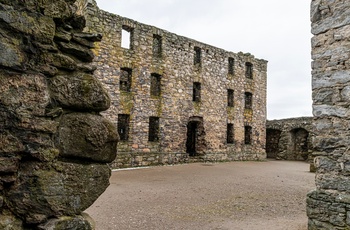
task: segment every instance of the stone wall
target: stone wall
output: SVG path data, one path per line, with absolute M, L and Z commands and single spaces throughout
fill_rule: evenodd
M 103 34 L 103 40 L 94 51 L 97 55 L 94 62 L 97 66 L 96 77 L 101 80 L 111 95 L 111 107 L 105 114 L 118 126 L 118 117 L 128 121 L 128 127 L 118 127 L 119 132 L 127 135 L 118 144 L 118 157 L 114 163 L 113 167 L 124 167 L 200 161 L 251 160 L 265 159 L 266 85 L 267 61 L 256 58 L 248 53 L 233 53 L 148 25 L 98 9 L 95 5 L 91 3 L 89 11 L 86 31 Z M 155 118 L 159 125 L 156 129 L 157 140 L 150 139 L 150 117 Z M 130 45 L 122 47 L 122 39 L 130 40 Z M 151 85 L 158 81 L 160 92 L 156 93 L 157 87 Z M 228 141 L 227 128 L 231 134 Z M 230 99 L 232 104 L 228 105 L 228 96 Z M 122 31 L 129 35 L 124 37 Z M 194 91 L 201 95 L 195 95 Z
M 277 120 L 273 120 L 267 121 L 266 126 L 266 147 L 267 157 L 276 159 L 281 160 L 308 160 L 312 159 L 312 139 L 313 135 L 312 128 L 312 117 L 301 117 L 297 118 L 283 119 Z
M 350 116 L 349 112 L 350 98 L 350 16 L 350 1 L 344 1 L 336 0 L 332 1 L 318 0 L 311 1 L 311 10 L 312 32 L 314 36 L 312 39 L 312 67 L 313 113 L 315 117 L 314 124 L 315 137 L 313 143 L 316 157 L 315 162 L 316 170 L 316 189 L 308 194 L 307 201 L 307 214 L 309 218 L 309 229 L 350 229 L 350 177 L 349 124 Z
M 84 12 L 86 5 L 85 0 L 25 0 L 0 0 L 0 82 L 0 229 L 63 229 L 93 229 L 93 224 L 90 218 L 82 212 L 93 203 L 109 184 L 110 170 L 107 164 L 115 159 L 118 136 L 115 126 L 99 114 L 110 106 L 110 98 L 100 83 L 92 74 L 95 68 L 90 64 L 94 56 L 90 48 L 94 48 L 94 42 L 101 40 L 100 35 L 81 32 L 85 25 Z

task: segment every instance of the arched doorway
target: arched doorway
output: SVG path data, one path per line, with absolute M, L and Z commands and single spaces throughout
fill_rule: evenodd
M 205 148 L 205 134 L 203 122 L 203 118 L 201 117 L 193 116 L 195 117 L 190 117 L 187 126 L 187 134 L 186 147 L 186 151 L 189 155 L 190 156 L 196 156 L 202 154 Z
M 266 148 L 267 158 L 271 158 L 276 159 L 277 155 L 279 151 L 279 143 L 282 131 L 277 129 L 267 129 L 266 132 Z

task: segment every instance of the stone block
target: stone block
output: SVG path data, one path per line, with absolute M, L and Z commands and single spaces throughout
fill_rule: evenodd
M 333 73 L 329 73 L 315 74 L 314 75 L 312 82 L 312 88 L 313 90 L 321 88 L 325 88 L 327 87 L 331 88 L 335 85 L 340 84 L 345 84 L 349 82 L 350 80 L 350 70 L 341 70 Z
M 79 60 L 86 62 L 90 62 L 93 60 L 94 56 L 94 54 L 88 47 L 84 46 L 74 43 L 58 42 L 58 44 L 60 48 L 63 52 L 71 55 L 75 57 Z
M 329 222 L 334 226 L 343 227 L 347 226 L 346 225 L 346 215 L 342 213 L 337 212 L 333 212 L 330 216 Z
M 69 4 L 63 1 L 47 0 L 43 0 L 45 1 L 41 1 L 41 7 L 44 15 L 49 16 L 47 17 L 58 19 L 67 18 L 71 18 L 73 15 L 72 11 Z
M 336 161 L 333 160 L 327 157 L 325 157 L 319 156 L 314 159 L 314 163 L 318 173 L 327 172 L 333 171 L 338 169 L 339 170 L 340 168 Z
M 19 174 L 18 179 L 12 189 L 8 192 L 6 202 L 12 212 L 26 220 L 27 223 L 42 223 L 47 221 L 47 219 L 53 216 L 74 216 L 79 214 L 93 203 L 104 191 L 109 186 L 110 168 L 105 164 L 87 164 L 63 162 L 56 162 L 50 166 L 46 164 L 34 162 L 27 162 L 22 164 Z
M 60 156 L 68 158 L 79 158 L 92 161 L 109 163 L 115 159 L 117 150 L 116 148 L 119 137 L 114 125 L 109 121 L 101 116 L 89 114 L 75 113 L 63 115 L 60 125 L 57 138 L 57 145 L 60 150 Z
M 19 163 L 19 157 L 0 157 L 0 172 L 3 173 L 16 173 L 18 171 Z
M 325 1 L 321 1 L 317 0 L 318 1 L 312 1 L 311 8 L 311 18 L 313 22 L 312 25 L 312 34 L 317 35 L 325 32 L 332 29 L 342 27 L 350 24 L 350 19 L 348 16 L 350 13 L 350 2 L 342 2 L 338 4 L 334 2 Z
M 5 230 L 22 230 L 23 228 L 22 224 L 23 224 L 22 220 L 21 220 L 17 217 L 13 215 L 9 212 L 5 211 L 2 211 L 0 214 L 0 229 Z
M 7 106 L 9 110 L 17 116 L 17 120 L 23 117 L 44 116 L 46 107 L 50 101 L 46 78 L 41 74 L 25 74 L 21 75 L 17 74 L 11 74 L 0 72 L 0 82 L 2 83 L 0 86 L 0 101 L 2 105 Z
M 13 8 L 0 4 L 0 20 L 7 24 L 7 26 L 11 27 L 13 31 L 15 31 L 29 35 L 35 36 L 36 40 L 40 41 L 44 43 L 52 43 L 56 28 L 55 23 L 52 18 L 44 16 L 34 15 L 36 14 L 30 14 L 25 11 L 14 10 Z
M 350 187 L 350 178 L 347 176 L 340 173 L 339 174 L 335 168 L 333 172 L 325 173 L 317 173 L 316 176 L 316 184 L 317 188 L 321 189 L 330 190 L 336 190 L 341 192 L 346 191 L 348 191 Z
M 335 197 L 335 201 L 341 203 L 350 204 L 350 194 L 342 193 L 339 194 Z
M 329 136 L 322 137 L 316 136 L 313 141 L 314 146 L 315 150 L 320 151 L 325 151 L 330 152 L 334 150 L 336 148 L 341 147 L 347 144 L 347 138 L 343 136 L 339 136 L 327 135 Z
M 108 94 L 105 90 L 100 82 L 90 74 L 80 73 L 72 76 L 66 75 L 60 75 L 50 79 L 50 84 L 51 94 L 52 98 L 60 104 L 64 108 L 71 109 L 77 111 L 103 111 L 108 109 L 110 105 L 110 99 Z
M 350 116 L 348 109 L 340 106 L 332 105 L 318 105 L 314 104 L 313 107 L 313 112 L 314 116 L 321 117 L 334 116 L 346 118 L 349 114 Z
M 346 214 L 346 223 L 349 227 L 350 225 L 350 212 L 349 210 Z
M 61 69 L 71 71 L 75 70 L 77 67 L 77 63 L 70 57 L 66 55 L 59 53 L 47 53 L 42 56 L 43 60 L 45 60 L 46 63 L 59 69 Z
M 326 222 L 315 220 L 317 219 L 309 219 L 308 224 L 308 230 L 334 230 L 336 229 L 335 226 L 332 225 Z M 337 229 L 341 229 L 343 228 L 339 228 Z
M 48 148 L 50 147 L 45 148 L 41 147 L 42 148 L 33 149 L 29 149 L 31 150 L 30 152 L 31 156 L 43 162 L 51 162 L 55 160 L 59 157 L 59 150 L 55 148 Z
M 19 43 L 20 45 L 20 40 L 19 40 L 15 38 L 8 38 L 1 36 L 0 39 L 0 50 L 2 51 L 2 55 L 0 57 L 0 65 L 6 67 L 8 67 L 14 69 L 22 69 L 24 63 L 26 59 L 26 57 L 24 53 L 21 49 L 18 48 Z
M 16 137 L 8 133 L 0 133 L 0 154 L 9 153 L 17 153 L 21 152 L 25 150 L 25 147 L 21 141 Z
M 93 230 L 95 229 L 93 225 L 87 220 L 82 216 L 78 216 L 70 217 L 72 216 L 68 216 L 66 217 L 62 217 L 55 219 L 51 219 L 45 223 L 38 226 L 37 230 L 46 230 L 50 229 L 59 230 L 68 230 L 66 229 L 75 230 Z
M 334 93 L 334 89 L 330 88 L 323 88 L 321 89 L 316 91 L 316 90 L 312 93 L 314 93 L 313 97 L 314 99 L 314 103 L 319 103 L 331 105 L 332 103 L 332 97 Z

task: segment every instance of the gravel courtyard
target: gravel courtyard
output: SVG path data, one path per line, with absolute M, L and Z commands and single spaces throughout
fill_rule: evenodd
M 237 162 L 210 164 L 199 163 L 183 165 L 155 167 L 131 170 L 122 170 L 113 172 L 110 181 L 111 185 L 106 191 L 87 211 L 96 221 L 96 230 L 176 230 L 307 230 L 307 219 L 305 211 L 305 203 L 306 193 L 315 187 L 313 173 L 308 172 L 309 166 L 306 162 L 282 161 L 267 161 L 265 162 Z

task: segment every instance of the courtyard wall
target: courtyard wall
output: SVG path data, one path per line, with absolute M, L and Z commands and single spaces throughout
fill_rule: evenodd
M 273 120 L 268 120 L 266 124 L 266 147 L 267 157 L 280 160 L 299 160 L 303 161 L 308 160 L 311 162 L 313 158 L 312 153 L 313 149 L 312 144 L 313 131 L 312 130 L 312 117 L 299 117 L 297 118 L 293 118 Z

